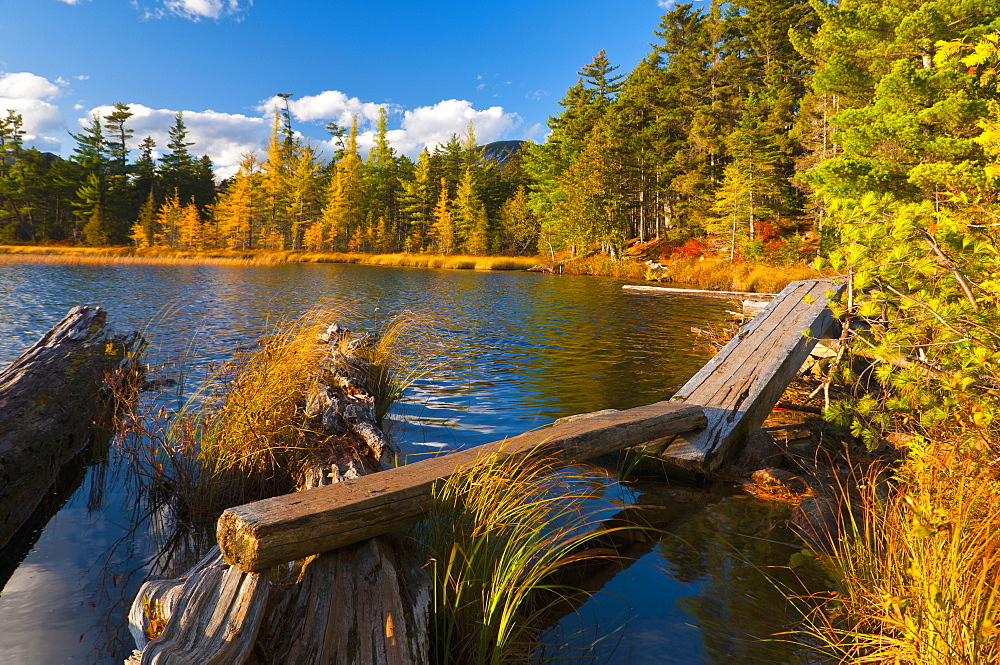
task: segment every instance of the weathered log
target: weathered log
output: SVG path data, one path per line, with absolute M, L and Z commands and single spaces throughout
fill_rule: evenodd
M 819 339 L 836 323 L 827 304 L 839 297 L 845 285 L 829 280 L 802 280 L 790 284 L 758 315 L 738 332 L 736 336 L 672 397 L 672 401 L 701 405 L 708 416 L 708 426 L 699 432 L 678 436 L 675 440 L 645 447 L 644 452 L 661 456 L 676 465 L 699 473 L 716 469 L 727 459 L 735 455 L 736 449 L 754 429 L 759 428 L 800 368 Z
M 126 661 L 131 665 L 197 664 L 202 665 L 237 665 L 244 662 L 252 649 L 264 612 L 269 590 L 267 577 L 243 572 L 224 564 L 217 547 L 180 581 L 164 582 L 145 582 L 130 612 L 130 629 L 142 651 Z M 158 609 L 169 618 L 162 633 L 156 639 L 146 642 L 144 631 L 148 618 L 143 611 L 143 605 L 154 601 L 158 602 Z
M 249 571 L 262 571 L 272 566 L 355 543 L 418 521 L 432 506 L 432 487 L 442 479 L 486 461 L 519 456 L 538 455 L 562 459 L 565 463 L 593 458 L 704 426 L 706 418 L 700 407 L 661 402 L 655 404 L 555 425 L 548 429 L 421 461 L 355 480 L 263 500 L 228 509 L 219 519 L 217 537 L 227 562 Z
M 430 580 L 421 563 L 408 557 L 404 546 L 387 535 L 323 554 L 308 562 L 301 580 L 283 592 L 271 592 L 275 602 L 270 606 L 258 637 L 256 653 L 246 665 L 334 665 L 355 663 L 359 665 L 426 665 L 429 661 L 429 634 Z
M 779 294 L 744 292 L 705 290 L 639 285 L 631 285 L 627 284 L 622 286 L 623 291 L 659 295 L 674 295 L 704 297 L 735 300 L 751 297 L 755 299 L 774 298 Z
M 98 307 L 77 307 L 0 374 L 0 546 L 4 545 L 38 505 L 64 465 L 80 453 L 92 439 L 98 422 L 112 411 L 115 388 L 134 373 L 136 357 L 146 345 L 139 332 L 119 335 L 106 323 L 106 313 Z

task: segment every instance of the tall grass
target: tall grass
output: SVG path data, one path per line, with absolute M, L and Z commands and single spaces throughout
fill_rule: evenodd
M 331 351 L 328 345 L 317 343 L 317 337 L 336 317 L 331 312 L 316 310 L 293 322 L 276 326 L 252 353 L 242 354 L 198 390 L 178 413 L 136 414 L 132 419 L 131 453 L 144 482 L 144 490 L 155 505 L 170 505 L 175 520 L 196 528 L 210 528 L 224 508 L 291 491 L 300 485 L 306 468 L 328 462 L 332 454 L 363 443 L 349 435 L 332 436 L 319 430 L 305 414 L 309 392 L 321 378 L 328 383 L 332 378 L 320 376 L 323 357 Z M 376 415 L 379 420 L 431 355 L 426 346 L 435 339 L 423 331 L 428 322 L 408 314 L 385 323 L 369 342 L 351 351 L 365 388 L 376 400 Z M 345 348 L 349 339 L 333 341 Z
M 972 456 L 949 449 L 942 452 L 912 450 L 890 491 L 872 481 L 862 486 L 860 505 L 832 556 L 821 557 L 837 582 L 837 590 L 808 615 L 808 642 L 822 645 L 822 651 L 838 662 L 931 665 L 986 664 L 1000 662 L 1000 486 L 995 468 Z
M 215 265 L 273 265 L 281 263 L 335 263 L 364 264 L 386 266 L 495 271 L 504 270 L 525 270 L 539 264 L 538 257 L 474 256 L 395 253 L 391 254 L 375 254 L 274 250 L 178 250 L 167 248 L 89 247 L 41 246 L 0 246 L 0 263 L 52 263 L 129 265 L 136 264 L 169 265 L 188 263 Z
M 597 479 L 578 472 L 560 471 L 552 460 L 509 459 L 489 461 L 466 472 L 454 475 L 435 492 L 436 514 L 421 526 L 419 537 L 425 544 L 434 581 L 432 641 L 433 661 L 441 665 L 528 662 L 541 645 L 546 622 L 576 590 L 561 585 L 555 574 L 583 561 L 614 557 L 616 553 L 592 546 L 598 535 L 607 535 L 609 530 L 594 530 L 597 523 L 588 505 L 596 498 Z
M 820 272 L 804 264 L 796 266 L 777 266 L 747 261 L 733 263 L 723 260 L 707 258 L 678 258 L 665 263 L 665 269 L 659 278 L 662 280 L 686 284 L 712 290 L 726 290 L 765 293 L 777 293 L 789 283 L 798 280 L 819 277 Z

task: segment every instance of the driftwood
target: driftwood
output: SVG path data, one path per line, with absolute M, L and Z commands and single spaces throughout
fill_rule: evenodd
M 126 662 L 132 665 L 198 664 L 203 665 L 235 665 L 244 662 L 253 647 L 268 597 L 268 581 L 266 576 L 243 573 L 224 564 L 217 548 L 180 580 L 145 582 L 129 614 L 132 635 L 140 649 Z M 150 620 L 145 608 L 151 606 L 168 619 L 162 633 L 150 642 L 145 635 Z
M 497 460 L 514 456 L 536 455 L 559 458 L 567 463 L 593 458 L 702 427 L 707 421 L 700 407 L 661 402 L 655 404 L 558 424 L 548 429 L 417 462 L 383 472 L 334 485 L 263 500 L 228 509 L 218 520 L 217 538 L 227 561 L 248 571 L 261 571 L 282 563 L 355 543 L 418 521 L 432 506 L 432 487 L 443 479 L 488 460 Z
M 330 665 L 334 664 L 425 665 L 428 661 L 427 629 L 430 593 L 430 578 L 392 537 L 386 536 L 310 559 L 302 567 L 284 568 L 283 573 L 302 570 L 290 584 L 273 583 L 267 574 L 246 573 L 223 562 L 217 548 L 181 579 L 145 582 L 129 614 L 131 631 L 140 648 L 128 662 L 133 665 L 176 664 Z M 316 487 L 358 478 L 382 468 L 378 459 L 395 454 L 375 421 L 374 400 L 369 393 L 366 365 L 356 351 L 372 342 L 370 337 L 353 338 L 335 324 L 318 341 L 329 346 L 316 386 L 304 407 L 311 427 L 326 434 L 343 436 L 340 447 L 330 451 L 326 461 L 305 472 L 305 487 Z M 153 601 L 168 623 L 161 636 L 149 643 L 146 638 Z
M 793 281 L 754 319 L 742 327 L 735 337 L 672 397 L 671 401 L 698 405 L 705 408 L 709 426 L 699 432 L 678 436 L 673 440 L 645 447 L 644 452 L 660 456 L 678 466 L 698 473 L 717 469 L 727 459 L 734 455 L 750 433 L 761 425 L 820 338 L 836 323 L 828 306 L 829 301 L 839 298 L 844 286 L 827 279 Z
M 82 452 L 112 411 L 116 384 L 123 386 L 134 374 L 136 357 L 146 345 L 138 331 L 120 336 L 106 323 L 106 313 L 98 307 L 76 307 L 59 323 L 0 374 L 0 546 L 4 545 L 36 508 L 64 465 Z
M 775 298 L 779 294 L 706 290 L 640 285 L 623 285 L 622 289 L 627 292 L 642 293 L 657 295 L 672 295 L 704 297 L 734 300 L 749 298 L 760 300 L 767 298 Z

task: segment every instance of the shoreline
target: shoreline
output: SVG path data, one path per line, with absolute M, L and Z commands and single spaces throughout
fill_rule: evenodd
M 47 263 L 105 265 L 177 265 L 186 263 L 208 265 L 265 266 L 286 263 L 335 263 L 398 267 L 493 271 L 533 271 L 572 275 L 604 276 L 646 283 L 679 284 L 708 290 L 774 293 L 793 281 L 821 276 L 821 272 L 804 264 L 783 266 L 745 261 L 732 262 L 706 257 L 673 259 L 663 264 L 663 270 L 651 270 L 645 263 L 632 259 L 615 259 L 602 255 L 552 262 L 549 257 L 537 256 L 520 257 L 416 254 L 397 253 L 375 254 L 294 250 L 178 250 L 163 248 L 45 246 L 38 245 L 0 245 L 0 263 Z

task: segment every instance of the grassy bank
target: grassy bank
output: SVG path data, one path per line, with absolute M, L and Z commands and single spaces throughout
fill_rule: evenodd
M 711 258 L 681 258 L 666 262 L 662 271 L 651 270 L 643 263 L 634 259 L 621 260 L 598 254 L 578 259 L 559 260 L 554 266 L 547 257 L 472 256 L 396 253 L 390 254 L 326 253 L 299 251 L 258 250 L 246 251 L 224 250 L 185 251 L 165 248 L 91 247 L 9 245 L 0 247 L 0 263 L 40 263 L 138 265 L 172 265 L 190 263 L 213 265 L 274 265 L 284 263 L 340 263 L 400 267 L 494 271 L 521 271 L 538 267 L 568 275 L 589 275 L 682 284 L 702 289 L 759 292 L 777 292 L 791 281 L 817 276 L 819 272 L 803 264 L 789 267 L 749 261 L 730 262 Z
M 704 257 L 683 257 L 662 262 L 663 270 L 650 269 L 646 264 L 632 260 L 616 260 L 604 255 L 594 255 L 589 257 L 562 263 L 562 273 L 568 274 L 601 275 L 629 279 L 681 284 L 707 290 L 724 290 L 769 293 L 779 292 L 788 282 L 820 276 L 820 272 L 804 263 L 792 266 L 779 266 L 746 260 L 731 263 L 727 260 Z
M 469 270 L 524 270 L 539 265 L 538 257 L 523 257 L 405 254 L 324 253 L 300 251 L 256 250 L 245 251 L 227 250 L 178 250 L 166 248 L 94 247 L 46 246 L 0 246 L 0 262 L 19 263 L 113 264 L 120 265 L 136 264 L 165 265 L 192 263 L 215 265 L 272 265 L 284 263 L 340 263 L 388 266 Z

